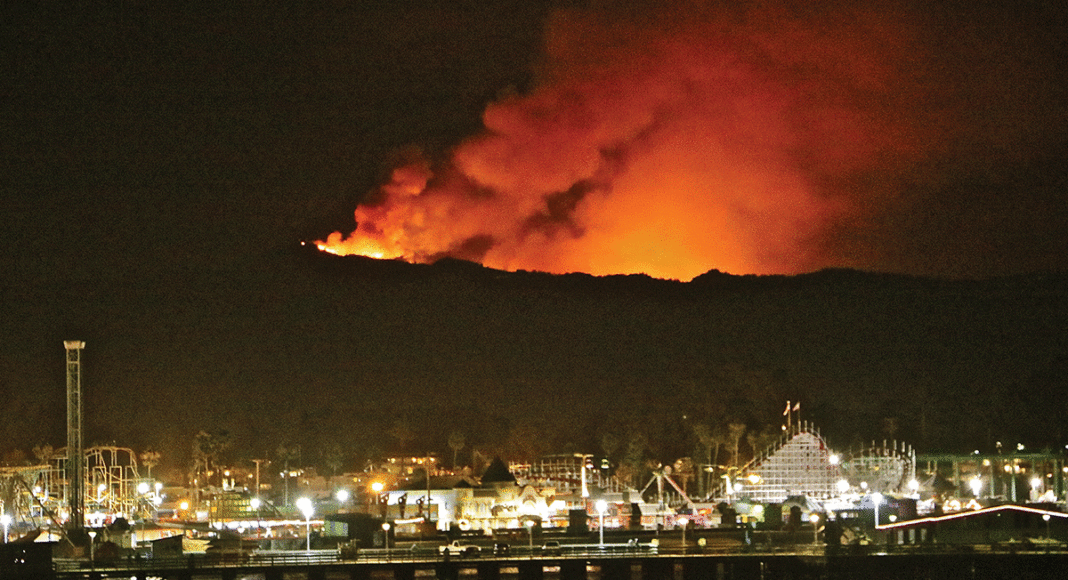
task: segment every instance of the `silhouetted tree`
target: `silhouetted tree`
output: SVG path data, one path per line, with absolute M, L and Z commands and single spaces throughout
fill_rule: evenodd
M 647 452 L 647 439 L 644 433 L 636 432 L 631 434 L 617 473 L 621 468 L 633 486 L 638 487 L 644 474 L 648 471 L 646 452 Z
M 195 436 L 193 446 L 194 474 L 198 481 L 198 488 L 200 473 L 205 475 L 204 483 L 210 485 L 210 478 L 215 472 L 220 454 L 230 446 L 231 440 L 229 432 L 225 430 L 215 430 L 210 432 L 202 430 Z
M 323 463 L 326 468 L 328 476 L 334 476 L 341 472 L 344 462 L 344 455 L 341 446 L 336 443 L 330 443 L 323 452 Z
M 278 461 L 282 463 L 283 467 L 284 499 L 283 505 L 289 506 L 289 480 L 290 462 L 301 459 L 301 446 L 298 444 L 280 444 L 276 450 L 275 454 Z
M 746 425 L 742 423 L 733 423 L 728 426 L 730 440 L 733 451 L 732 458 L 732 466 L 736 468 L 740 467 L 739 462 L 739 450 L 740 442 L 746 430 Z
M 689 496 L 688 487 L 688 482 L 694 479 L 695 473 L 694 463 L 691 457 L 683 457 L 675 461 L 673 468 L 674 477 L 677 482 L 681 484 L 684 492 Z
M 533 462 L 546 453 L 546 438 L 544 433 L 528 421 L 521 421 L 510 430 L 507 443 L 505 447 L 505 455 L 511 459 L 520 461 Z
M 456 471 L 457 457 L 459 450 L 465 446 L 466 441 L 464 433 L 458 430 L 453 430 L 448 437 L 448 445 L 453 451 L 452 469 Z
M 620 444 L 620 438 L 613 432 L 603 432 L 600 437 L 600 442 L 602 450 L 607 458 L 611 458 L 619 448 Z
M 781 428 L 777 429 L 773 427 L 769 426 L 758 432 L 751 431 L 746 434 L 746 439 L 752 451 L 754 458 L 781 438 Z
M 25 452 L 19 449 L 11 449 L 3 453 L 3 464 L 10 466 L 24 465 L 27 460 L 27 456 Z
M 51 460 L 54 454 L 54 448 L 48 444 L 40 444 L 32 448 L 32 452 L 38 464 L 43 465 L 48 464 Z
M 713 435 L 712 429 L 706 423 L 693 423 L 692 428 L 698 447 L 695 451 L 703 454 L 702 456 L 706 459 L 705 463 L 706 469 L 713 470 L 713 447 L 717 442 Z M 703 495 L 707 496 L 710 491 L 710 484 L 709 479 L 711 472 L 701 470 L 701 473 L 706 475 L 698 480 L 701 488 L 699 492 Z
M 152 468 L 159 464 L 161 453 L 151 450 L 147 450 L 139 454 L 139 458 L 142 464 L 145 465 L 148 471 L 147 476 L 150 481 L 152 479 L 151 472 Z
M 398 451 L 403 452 L 407 450 L 409 442 L 414 439 L 415 435 L 408 421 L 404 419 L 398 419 L 394 421 L 389 434 L 396 439 L 398 444 Z

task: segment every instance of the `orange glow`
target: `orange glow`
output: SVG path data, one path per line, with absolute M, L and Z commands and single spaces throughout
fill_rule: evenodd
M 338 231 L 316 244 L 324 251 L 425 263 L 447 256 L 477 261 L 491 268 L 600 275 L 642 273 L 661 278 L 688 280 L 713 268 L 735 274 L 792 274 L 841 264 L 847 260 L 824 247 L 827 231 L 855 214 L 860 203 L 849 189 L 857 177 L 921 155 L 914 113 L 920 102 L 894 65 L 910 43 L 906 25 L 887 14 L 805 14 L 720 14 L 685 3 L 678 11 L 667 7 L 654 24 L 637 13 L 615 14 L 608 8 L 558 11 L 549 22 L 542 84 L 528 95 L 510 96 L 489 106 L 483 116 L 485 132 L 458 145 L 448 160 L 437 165 L 422 159 L 401 164 L 371 198 L 355 210 L 356 230 L 346 236 Z

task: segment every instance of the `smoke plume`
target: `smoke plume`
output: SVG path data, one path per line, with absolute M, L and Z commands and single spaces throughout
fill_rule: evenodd
M 484 110 L 484 131 L 459 144 L 446 161 L 411 156 L 393 170 L 390 180 L 355 210 L 357 228 L 348 238 L 337 232 L 319 245 L 330 251 L 422 262 L 453 255 L 499 269 L 602 274 L 635 273 L 685 280 L 712 269 L 738 274 L 796 273 L 826 267 L 888 265 L 879 237 L 894 234 L 892 222 L 923 204 L 900 191 L 909 180 L 968 154 L 952 144 L 970 141 L 1012 146 L 1036 121 L 991 138 L 966 119 L 965 109 L 972 97 L 992 107 L 1022 110 L 990 98 L 985 80 L 971 81 L 963 59 L 989 54 L 975 42 L 951 45 L 936 15 L 889 3 L 743 4 L 730 8 L 718 3 L 608 2 L 554 12 L 546 25 L 545 52 L 538 69 L 538 84 L 529 93 L 507 95 Z M 1028 71 L 1017 72 L 1015 81 L 1028 82 Z

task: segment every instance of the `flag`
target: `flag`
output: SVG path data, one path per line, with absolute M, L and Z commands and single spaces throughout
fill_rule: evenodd
M 789 414 L 791 408 L 790 405 L 790 401 L 787 401 L 785 411 L 784 409 L 783 415 L 786 416 Z
M 798 402 L 794 405 L 793 410 L 795 412 L 799 412 L 800 408 L 800 402 Z

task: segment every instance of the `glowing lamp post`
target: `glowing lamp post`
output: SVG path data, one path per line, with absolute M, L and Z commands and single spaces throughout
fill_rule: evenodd
M 12 518 L 9 514 L 5 513 L 0 516 L 0 522 L 2 524 L 4 531 L 4 544 L 8 543 L 9 529 L 10 523 L 11 525 Z
M 810 521 L 813 525 L 814 533 L 814 544 L 818 544 L 818 532 L 819 514 L 812 512 L 809 517 Z
M 871 495 L 874 505 L 874 516 L 875 528 L 877 529 L 879 525 L 879 506 L 883 501 L 883 495 L 880 493 L 875 493 Z
M 313 513 L 313 506 L 311 500 L 306 497 L 301 497 L 296 501 L 296 505 L 306 518 L 306 523 L 307 551 L 310 551 L 310 518 Z
M 139 495 L 142 502 L 144 502 L 148 499 L 146 497 L 152 489 L 151 485 L 145 481 L 141 481 L 137 486 L 137 491 Z
M 88 534 L 90 538 L 90 561 L 93 562 L 95 561 L 95 538 L 98 532 L 93 531 L 89 531 Z
M 848 481 L 844 479 L 839 479 L 836 484 L 836 488 L 840 495 L 846 494 L 850 490 L 850 485 Z
M 529 541 L 529 545 L 531 556 L 533 553 L 533 529 L 535 524 L 533 520 L 528 519 L 524 525 L 528 528 Z
M 390 543 L 389 532 L 391 525 L 387 522 L 382 523 L 382 527 L 384 534 L 384 543 L 387 553 L 390 548 Z
M 373 498 L 369 498 L 368 505 L 368 513 L 371 514 L 371 505 L 372 501 L 377 504 L 379 495 L 384 488 L 384 483 L 377 481 L 372 483 L 371 489 L 374 493 Z
M 351 496 L 350 492 L 347 489 L 341 488 L 335 492 L 335 497 L 338 502 L 338 511 L 339 513 L 348 511 L 346 505 L 349 500 Z
M 153 487 L 146 481 L 142 481 L 137 486 L 137 491 L 139 495 L 138 506 L 141 511 L 140 523 L 141 531 L 141 541 L 144 541 L 144 520 L 150 516 L 150 509 L 147 496 Z M 132 531 L 132 546 L 137 547 L 137 535 Z
M 1047 542 L 1048 547 L 1048 541 L 1051 537 L 1050 532 L 1050 523 L 1051 516 L 1048 514 L 1043 514 L 1042 518 L 1045 522 L 1047 534 L 1046 536 Z
M 686 549 L 686 530 L 688 526 L 689 522 L 688 518 L 684 517 L 680 517 L 678 521 L 682 528 L 682 532 L 681 536 L 682 542 L 682 550 L 685 551 Z
M 599 515 L 599 544 L 603 549 L 604 543 L 604 516 L 607 509 L 607 501 L 603 500 L 597 500 L 595 504 L 596 509 Z
M 259 533 L 258 530 L 260 526 L 260 508 L 262 503 L 259 497 L 255 497 L 250 500 L 250 506 L 256 513 L 256 520 L 257 534 Z

